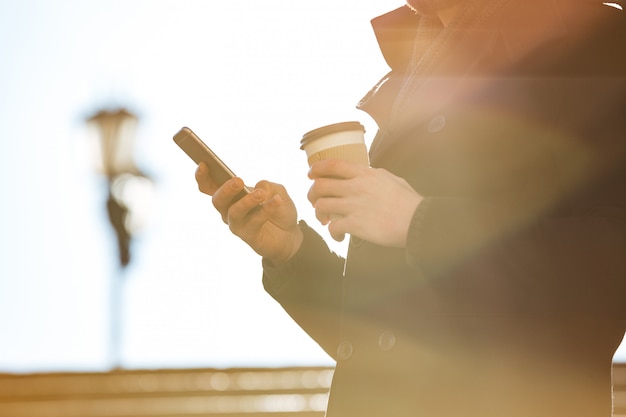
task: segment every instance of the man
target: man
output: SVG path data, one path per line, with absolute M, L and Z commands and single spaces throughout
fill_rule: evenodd
M 611 416 L 611 360 L 626 327 L 626 53 L 622 40 L 626 39 L 623 12 L 593 0 L 410 0 L 408 5 L 373 20 L 380 48 L 391 70 L 358 105 L 375 119 L 380 129 L 370 151 L 371 169 L 336 160 L 317 162 L 308 173 L 313 183 L 308 195 L 319 219 L 336 239 L 352 236 L 346 261 L 335 255 L 312 229 L 298 220 L 295 206 L 282 186 L 262 180 L 249 196 L 231 203 L 244 184 L 238 177 L 217 188 L 204 164 L 195 173 L 200 190 L 213 196 L 213 203 L 232 231 L 263 257 L 264 287 L 337 362 L 327 410 L 327 417 L 400 416 L 463 416 L 500 417 Z

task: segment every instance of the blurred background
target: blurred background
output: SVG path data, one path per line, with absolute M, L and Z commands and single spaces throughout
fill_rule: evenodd
M 253 366 L 332 365 L 331 360 L 291 320 L 262 289 L 260 258 L 230 234 L 212 207 L 210 198 L 196 191 L 194 165 L 174 144 L 171 137 L 183 126 L 189 126 L 215 150 L 250 186 L 263 178 L 285 184 L 297 203 L 301 216 L 327 237 L 326 230 L 317 224 L 305 196 L 309 186 L 305 154 L 298 148 L 302 133 L 327 123 L 356 119 L 365 125 L 369 142 L 376 130 L 371 120 L 353 106 L 388 69 L 378 51 L 369 19 L 403 4 L 402 0 L 232 1 L 151 0 L 97 1 L 73 0 L 0 0 L 0 365 L 0 372 L 99 371 L 121 366 L 126 369 Z M 130 262 L 122 268 L 107 208 L 109 184 L 99 151 L 94 116 L 114 114 L 124 108 L 132 125 L 122 129 L 135 139 L 129 171 L 133 179 L 122 191 L 130 212 Z M 626 362 L 624 344 L 614 360 Z M 345 253 L 345 244 L 332 244 L 337 253 Z

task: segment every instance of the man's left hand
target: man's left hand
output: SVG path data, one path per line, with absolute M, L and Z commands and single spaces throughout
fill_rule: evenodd
M 423 199 L 404 179 L 396 176 L 384 169 L 369 167 L 341 160 L 331 159 L 314 163 L 309 172 L 309 176 L 314 182 L 309 191 L 308 198 L 315 208 L 316 216 L 321 223 L 328 226 L 330 234 L 335 240 L 342 241 L 347 233 L 382 246 L 405 248 L 411 220 L 417 207 Z

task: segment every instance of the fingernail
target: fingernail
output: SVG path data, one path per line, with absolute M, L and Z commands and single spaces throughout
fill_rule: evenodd
M 281 198 L 279 195 L 275 195 L 271 200 L 272 207 L 273 206 L 275 206 L 279 205 L 282 199 Z
M 232 181 L 231 180 L 230 185 L 231 189 L 236 190 L 238 190 L 242 188 L 241 180 L 237 179 L 236 179 Z
M 252 194 L 255 200 L 260 201 L 263 199 L 263 191 L 259 189 L 255 190 L 254 190 Z

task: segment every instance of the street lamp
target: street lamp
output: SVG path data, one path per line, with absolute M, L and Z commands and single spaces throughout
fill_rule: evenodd
M 125 108 L 111 110 L 102 110 L 87 119 L 87 123 L 99 139 L 97 148 L 99 156 L 97 160 L 98 170 L 107 180 L 107 198 L 106 205 L 109 221 L 117 237 L 118 257 L 118 273 L 111 281 L 110 306 L 111 310 L 110 335 L 110 360 L 114 369 L 120 366 L 120 354 L 122 342 L 121 327 L 123 301 L 123 274 L 131 259 L 131 241 L 142 214 L 137 211 L 145 201 L 145 192 L 151 185 L 150 179 L 136 167 L 133 156 L 136 129 L 139 119 Z

